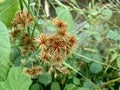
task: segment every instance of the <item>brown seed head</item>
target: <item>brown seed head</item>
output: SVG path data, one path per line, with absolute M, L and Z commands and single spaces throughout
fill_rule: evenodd
M 49 52 L 43 51 L 43 53 L 38 56 L 40 56 L 40 60 L 42 60 L 45 64 L 49 64 L 50 55 Z
M 65 29 L 59 29 L 61 30 L 57 30 L 58 35 L 59 35 L 64 37 L 68 35 L 68 34 Z
M 24 72 L 26 72 L 24 73 L 30 76 L 33 77 L 37 75 L 41 74 L 42 70 L 42 68 L 40 67 L 34 67 L 32 68 L 25 68 Z
M 20 11 L 16 13 L 15 18 L 12 22 L 13 27 L 16 28 L 20 29 L 24 28 L 30 24 L 34 23 L 33 22 L 33 19 L 31 15 L 26 11 Z
M 39 44 L 41 49 L 46 49 L 46 45 L 48 38 L 47 40 L 47 35 L 46 34 L 42 34 L 37 38 L 35 38 L 35 41 Z
M 67 23 L 59 19 L 54 19 L 53 22 L 54 25 L 59 28 L 66 29 L 67 29 Z
M 20 30 L 19 29 L 15 29 L 15 30 L 11 32 L 11 34 L 12 38 L 16 38 L 20 32 Z
M 70 47 L 74 47 L 76 44 L 77 43 L 76 38 L 75 36 L 71 35 L 69 41 L 69 43 Z

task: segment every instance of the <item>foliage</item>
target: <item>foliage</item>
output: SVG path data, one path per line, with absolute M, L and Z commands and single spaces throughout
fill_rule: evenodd
M 120 89 L 120 56 L 119 52 L 120 48 L 120 30 L 119 19 L 120 15 L 119 0 L 115 1 L 109 0 L 105 2 L 101 1 L 90 0 L 85 0 L 86 2 L 79 1 L 75 0 L 0 0 L 0 72 L 0 90 L 62 90 L 116 90 Z
M 28 90 L 29 87 L 31 83 L 30 77 L 28 77 L 24 74 L 23 69 L 22 67 L 12 67 L 9 72 L 8 76 L 6 80 L 0 83 L 0 87 L 3 88 L 0 90 L 11 90 L 9 89 L 14 90 L 19 89 L 20 90 L 24 90 L 22 89 L 27 90 Z
M 7 76 L 10 65 L 10 59 L 9 61 L 10 55 L 10 42 L 8 30 L 4 24 L 0 21 L 0 70 L 1 72 L 0 77 L 0 81 L 1 81 L 5 80 L 6 76 Z
M 0 4 L 0 20 L 4 22 L 6 25 L 7 26 L 9 27 L 13 17 L 14 17 L 14 15 L 18 9 L 18 2 L 20 1 L 16 0 L 3 0 Z

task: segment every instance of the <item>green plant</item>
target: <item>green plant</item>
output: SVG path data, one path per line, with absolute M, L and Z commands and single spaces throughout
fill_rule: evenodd
M 120 50 L 119 40 L 120 36 L 118 20 L 119 16 L 119 1 L 115 1 L 109 0 L 108 3 L 104 3 L 101 1 L 95 2 L 95 0 L 92 0 L 84 5 L 80 3 L 75 0 L 67 0 L 69 1 L 61 0 L 46 0 L 42 1 L 34 0 L 18 0 L 14 1 L 8 0 L 0 0 L 0 72 L 0 90 L 62 90 L 118 90 L 120 82 L 120 61 L 119 48 Z

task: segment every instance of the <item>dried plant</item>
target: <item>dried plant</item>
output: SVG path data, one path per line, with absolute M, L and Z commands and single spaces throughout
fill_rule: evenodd
M 29 12 L 27 11 L 20 11 L 16 13 L 15 18 L 12 22 L 12 26 L 15 28 L 20 29 L 24 28 L 29 25 L 33 23 L 33 19 Z
M 24 72 L 31 77 L 36 77 L 34 76 L 38 75 L 42 73 L 42 69 L 39 65 L 38 67 L 26 68 L 25 68 Z
M 40 60 L 41 60 L 46 64 L 47 64 L 57 67 L 55 68 L 54 69 L 58 70 L 58 68 L 60 69 L 59 71 L 63 72 L 65 70 L 60 70 L 62 69 L 61 66 L 63 62 L 64 62 L 66 58 L 70 53 L 72 49 L 76 47 L 76 41 L 77 43 L 76 37 L 67 32 L 67 23 L 59 19 L 55 19 L 54 18 L 53 23 L 57 28 L 56 32 L 50 35 L 44 34 L 46 33 L 41 33 L 41 35 L 37 38 L 35 38 L 36 43 L 38 44 L 41 50 L 40 56 L 39 54 Z M 59 66 L 59 64 L 61 64 L 60 67 Z M 50 70 L 48 71 L 52 71 L 54 70 Z M 58 64 L 58 67 L 55 66 L 57 66 Z

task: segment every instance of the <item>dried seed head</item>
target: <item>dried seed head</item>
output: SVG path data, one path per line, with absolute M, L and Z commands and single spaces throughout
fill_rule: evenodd
M 59 29 L 61 30 L 57 30 L 58 35 L 59 35 L 64 37 L 68 35 L 68 34 L 65 29 Z
M 69 41 L 69 46 L 72 47 L 76 47 L 76 45 L 77 41 L 75 36 L 71 35 Z
M 18 35 L 20 32 L 20 30 L 18 29 L 16 29 L 12 31 L 11 34 L 12 38 L 14 38 L 15 39 Z
M 30 53 L 35 51 L 35 47 L 34 40 L 28 33 L 27 33 L 23 34 L 23 35 L 20 40 L 21 45 L 22 45 L 20 49 L 21 50 L 21 54 L 24 56 L 29 54 Z
M 24 43 L 23 41 L 23 45 L 28 46 L 30 46 L 32 44 L 33 40 L 32 38 L 25 38 Z
M 41 49 L 46 49 L 47 37 L 47 35 L 46 34 L 42 34 L 37 38 L 35 38 L 35 41 L 39 44 Z
M 44 63 L 48 63 L 52 64 L 50 63 L 57 65 L 59 63 L 61 64 L 70 53 L 72 49 L 76 44 L 76 40 L 75 36 L 71 35 L 72 34 L 67 33 L 67 24 L 61 20 L 57 19 L 54 20 L 54 25 L 57 27 L 59 27 L 56 33 L 53 34 L 48 36 L 46 34 L 42 34 L 37 38 L 35 40 L 40 46 L 40 47 L 42 50 L 40 57 L 40 58 Z
M 16 13 L 15 18 L 12 22 L 13 27 L 16 28 L 20 29 L 24 28 L 30 24 L 34 23 L 33 22 L 33 19 L 31 15 L 26 11 L 20 11 Z
M 43 53 L 39 55 L 41 61 L 42 60 L 45 64 L 49 64 L 50 55 L 49 52 L 43 51 Z
M 25 68 L 24 72 L 26 73 L 24 74 L 30 75 L 28 76 L 33 77 L 37 75 L 41 74 L 42 70 L 43 69 L 39 66 L 40 67 L 27 68 Z
M 67 29 L 67 25 L 68 27 L 67 23 L 59 19 L 54 19 L 53 22 L 54 25 L 59 28 L 63 29 Z

